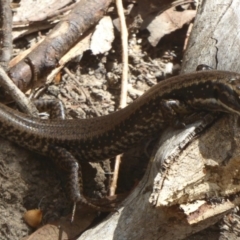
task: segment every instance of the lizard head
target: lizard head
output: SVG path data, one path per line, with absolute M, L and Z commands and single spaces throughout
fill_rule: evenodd
M 217 80 L 214 84 L 214 95 L 218 102 L 221 106 L 222 107 L 224 112 L 234 113 L 238 115 L 240 115 L 240 74 L 233 74 L 233 75 L 226 77 L 226 76 L 221 79 Z

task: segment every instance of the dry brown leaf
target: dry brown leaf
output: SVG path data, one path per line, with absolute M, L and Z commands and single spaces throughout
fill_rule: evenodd
M 91 49 L 93 54 L 95 55 L 109 51 L 111 49 L 112 45 L 111 45 L 114 39 L 113 24 L 111 19 L 109 16 L 105 16 L 105 17 L 101 19 L 99 23 L 96 27 L 96 29 L 92 36 L 90 48 Z
M 75 219 L 73 223 L 70 222 L 71 216 L 62 218 L 58 221 L 51 224 L 48 224 L 40 228 L 28 237 L 26 240 L 53 240 L 74 239 L 83 231 L 88 227 L 97 216 L 97 212 L 89 207 L 84 206 L 80 209 L 78 209 L 75 215 Z
M 59 10 L 65 7 L 74 1 L 68 0 L 60 0 L 62 1 L 54 0 L 34 0 L 36 1 L 28 0 L 21 0 L 21 2 L 20 7 L 16 8 L 15 9 L 15 13 L 13 16 L 13 39 L 15 39 L 28 34 L 38 31 L 50 28 L 54 25 L 54 23 L 58 22 L 58 18 L 54 21 L 47 22 L 45 21 L 44 24 L 41 24 L 41 21 L 45 20 L 50 16 L 53 15 Z M 30 23 L 38 23 L 40 24 L 28 26 Z M 58 14 L 59 18 L 60 14 Z M 75 2 L 80 1 L 78 0 Z
M 60 1 L 56 0 L 47 0 L 49 1 L 43 0 L 34 0 L 36 1 L 28 0 L 21 0 L 21 2 L 20 7 L 15 9 L 16 11 L 13 18 L 13 22 L 17 23 L 18 22 L 29 22 L 40 21 L 48 16 L 48 14 L 53 12 L 71 3 L 73 1 L 71 0 L 64 0 Z
M 184 24 L 187 24 L 191 22 L 195 16 L 197 11 L 193 10 L 186 10 L 182 12 L 175 11 L 173 7 L 154 18 L 146 28 L 150 31 L 150 35 L 148 39 L 152 46 L 156 46 L 162 37 L 172 32 L 182 28 Z

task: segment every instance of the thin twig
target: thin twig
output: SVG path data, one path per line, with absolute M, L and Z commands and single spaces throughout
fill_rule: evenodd
M 0 68 L 0 85 L 8 92 L 18 105 L 22 111 L 32 116 L 34 116 L 38 117 L 38 112 L 35 106 L 25 95 L 12 81 L 5 72 L 1 66 Z
M 119 107 L 120 109 L 126 107 L 127 103 L 127 95 L 128 75 L 128 33 L 125 19 L 123 6 L 122 4 L 122 0 L 116 0 L 116 4 L 119 18 L 120 22 L 121 35 L 122 47 L 122 63 L 123 67 L 121 83 L 121 87 L 120 102 Z M 119 171 L 119 168 L 121 160 L 121 155 L 118 155 L 115 160 L 115 163 L 113 177 L 112 182 L 110 188 L 110 196 L 112 196 L 115 194 L 117 183 Z
M 121 160 L 122 155 L 117 155 L 115 158 L 114 169 L 113 173 L 112 180 L 109 191 L 109 195 L 112 196 L 114 196 L 116 191 L 117 183 L 119 172 L 119 171 Z
M 190 23 L 188 27 L 187 34 L 186 32 L 186 37 L 184 43 L 183 52 L 185 52 L 187 48 L 188 43 L 191 32 L 193 27 L 193 23 Z
M 10 5 L 10 1 L 2 0 L 0 0 L 0 25 L 1 23 L 0 30 L 0 64 L 4 70 L 7 70 L 9 61 L 11 57 L 12 51 L 12 11 Z
M 119 107 L 122 108 L 126 107 L 127 99 L 127 93 L 128 67 L 128 33 L 126 24 L 125 20 L 124 11 L 122 3 L 122 0 L 116 0 L 116 4 L 120 22 L 121 35 L 122 49 L 122 59 L 123 69 L 122 76 L 121 87 L 120 102 Z

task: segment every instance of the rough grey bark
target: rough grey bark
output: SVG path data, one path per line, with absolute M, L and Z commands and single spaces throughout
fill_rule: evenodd
M 12 50 L 12 11 L 10 5 L 10 1 L 2 0 L 0 3 L 0 22 L 1 26 L 0 31 L 0 39 L 1 37 L 0 46 L 0 64 L 4 70 L 7 70 L 8 68 L 8 64 L 11 58 Z

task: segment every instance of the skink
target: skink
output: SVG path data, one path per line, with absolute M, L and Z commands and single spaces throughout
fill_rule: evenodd
M 218 111 L 236 114 L 240 115 L 240 74 L 226 71 L 201 71 L 170 78 L 159 83 L 153 87 L 130 105 L 123 109 L 109 115 L 90 119 L 62 120 L 45 120 L 31 117 L 0 104 L 0 135 L 28 149 L 39 153 L 51 157 L 55 163 L 65 170 L 71 184 L 70 195 L 72 201 L 77 202 L 83 200 L 79 190 L 78 181 L 78 163 L 85 161 L 100 161 L 112 157 L 125 151 L 141 140 L 170 125 L 176 120 L 183 118 L 186 115 L 199 111 Z

